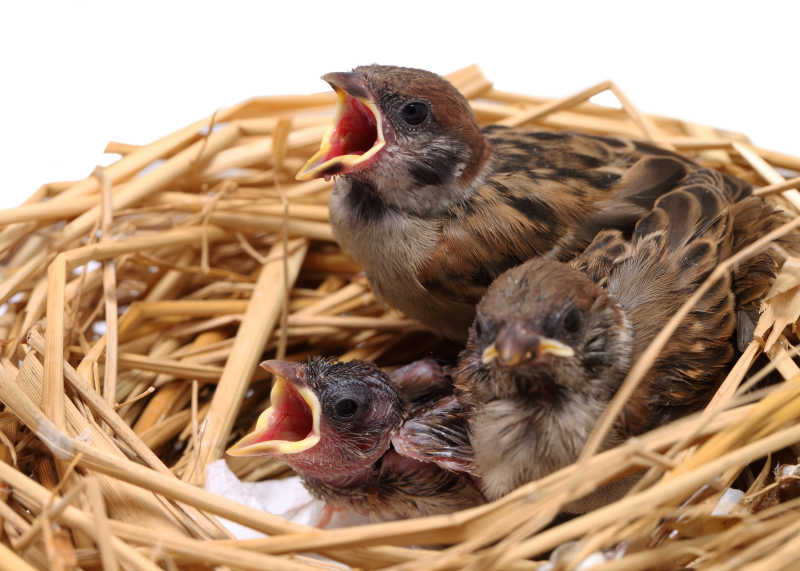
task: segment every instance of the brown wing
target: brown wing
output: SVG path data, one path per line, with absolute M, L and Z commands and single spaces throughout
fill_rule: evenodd
M 635 330 L 634 360 L 643 352 L 665 324 L 694 293 L 718 264 L 730 254 L 733 243 L 734 211 L 726 194 L 721 174 L 704 168 L 690 174 L 681 186 L 658 199 L 653 210 L 637 224 L 632 241 L 633 250 L 629 257 L 611 270 L 608 280 L 608 290 L 626 310 Z M 734 354 L 732 335 L 735 323 L 735 304 L 730 275 L 725 275 L 714 284 L 682 322 L 665 347 L 650 372 L 649 394 L 640 394 L 631 402 L 626 420 L 634 424 L 645 421 L 636 411 L 645 400 L 661 416 L 649 417 L 649 426 L 659 424 L 704 404 L 723 376 Z M 631 426 L 635 433 L 648 426 Z
M 582 272 L 595 282 L 602 287 L 607 287 L 608 278 L 612 270 L 618 265 L 631 256 L 634 251 L 630 240 L 626 238 L 620 230 L 604 230 L 596 235 L 594 239 L 585 250 L 570 262 L 570 266 Z
M 439 243 L 418 275 L 419 281 L 429 292 L 448 301 L 474 305 L 497 276 L 507 269 L 538 255 L 566 261 L 582 251 L 600 229 L 614 228 L 629 236 L 637 220 L 649 211 L 656 199 L 674 186 L 696 167 L 691 161 L 663 149 L 629 140 L 570 133 L 541 132 L 492 126 L 483 129 L 494 150 L 490 172 L 470 199 L 454 207 L 442 221 Z
M 391 372 L 390 377 L 404 403 L 405 422 L 391 439 L 397 453 L 421 462 L 431 462 L 447 469 L 461 471 L 471 471 L 472 450 L 468 434 L 466 410 L 453 395 L 454 390 L 452 378 L 439 363 L 430 359 L 422 359 Z
M 771 286 L 783 261 L 783 257 L 775 249 L 768 249 L 737 264 L 733 272 L 733 286 L 737 303 L 737 347 L 743 351 L 752 338 L 761 303 Z M 761 197 L 749 196 L 734 205 L 734 240 L 733 249 L 737 252 L 768 233 L 791 220 L 791 216 L 770 204 Z M 795 231 L 778 240 L 778 244 L 786 250 L 794 254 L 800 253 L 800 233 Z

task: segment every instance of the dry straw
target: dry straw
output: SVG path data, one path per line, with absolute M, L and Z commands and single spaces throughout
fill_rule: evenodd
M 310 353 L 376 360 L 392 366 L 445 348 L 433 335 L 377 302 L 355 264 L 334 243 L 326 205 L 331 183 L 321 180 L 297 184 L 292 175 L 315 148 L 333 111 L 333 93 L 257 98 L 220 111 L 146 146 L 110 142 L 107 149 L 122 158 L 80 181 L 45 184 L 23 205 L 0 212 L 0 285 L 2 356 L 0 367 L 0 510 L 2 567 L 11 569 L 156 568 L 316 569 L 334 566 L 313 553 L 350 567 L 405 569 L 534 569 L 550 552 L 559 569 L 573 569 L 592 552 L 612 553 L 598 569 L 791 569 L 800 564 L 798 479 L 791 470 L 800 441 L 800 385 L 791 329 L 800 314 L 796 260 L 789 261 L 757 326 L 756 335 L 706 410 L 603 452 L 597 452 L 605 431 L 689 306 L 674 317 L 632 371 L 577 463 L 520 489 L 494 503 L 450 515 L 324 531 L 292 523 L 201 490 L 206 466 L 250 426 L 267 401 L 268 389 L 256 363 L 279 352 L 298 359 Z M 753 146 L 745 136 L 638 111 L 617 85 L 607 81 L 560 100 L 498 92 L 475 65 L 448 77 L 469 98 L 480 121 L 638 137 L 684 153 L 702 163 L 741 176 L 790 212 L 800 208 L 800 158 Z M 629 494 L 612 505 L 553 526 L 552 521 L 566 503 L 638 469 L 644 476 Z M 276 461 L 237 459 L 229 465 L 245 481 L 284 475 L 288 470 Z M 751 366 L 762 351 L 785 381 L 753 393 L 742 390 L 753 383 Z M 746 492 L 745 499 L 725 517 L 711 515 L 723 490 L 734 483 Z M 217 520 L 221 516 L 270 535 L 258 540 L 233 540 Z M 800 217 L 724 262 L 718 272 L 770 245 L 771 239 L 800 225 Z M 617 108 L 594 105 L 589 98 L 608 90 L 620 101 Z

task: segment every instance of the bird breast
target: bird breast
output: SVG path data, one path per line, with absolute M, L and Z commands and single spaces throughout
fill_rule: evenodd
M 501 399 L 489 402 L 479 407 L 470 424 L 471 438 L 475 453 L 475 464 L 484 484 L 488 499 L 496 499 L 528 481 L 536 480 L 571 463 L 576 459 L 602 410 L 601 403 L 585 395 L 573 395 L 557 406 L 534 404 L 522 398 Z
M 440 222 L 434 219 L 425 219 L 408 215 L 385 205 L 367 208 L 353 208 L 354 192 L 346 178 L 339 178 L 329 201 L 331 222 L 335 237 L 341 246 L 364 268 L 371 285 L 376 294 L 389 305 L 400 310 L 409 316 L 430 324 L 430 316 L 440 316 L 454 311 L 427 291 L 417 277 L 430 258 L 440 239 Z M 442 320 L 447 328 L 447 317 Z M 465 330 L 459 332 L 462 337 Z

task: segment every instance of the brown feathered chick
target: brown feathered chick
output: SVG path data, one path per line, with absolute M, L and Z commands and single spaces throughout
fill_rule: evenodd
M 617 231 L 601 231 L 584 253 L 569 264 L 540 259 L 531 260 L 497 278 L 480 303 L 467 346 L 461 357 L 455 383 L 474 412 L 470 423 L 476 470 L 482 479 L 488 499 L 496 498 L 527 482 L 542 477 L 575 461 L 599 418 L 634 363 L 673 314 L 693 294 L 719 262 L 730 254 L 733 241 L 734 211 L 721 189 L 722 176 L 712 171 L 697 171 L 688 177 L 686 185 L 661 197 L 652 212 L 638 222 L 633 237 L 628 241 Z M 603 446 L 608 447 L 701 407 L 710 398 L 734 356 L 735 298 L 730 274 L 716 282 L 679 326 L 620 415 Z M 580 511 L 603 500 L 596 497 L 572 508 Z
M 479 127 L 467 101 L 450 83 L 438 75 L 419 69 L 372 65 L 356 68 L 353 72 L 328 74 L 323 77 L 336 91 L 339 103 L 333 125 L 324 138 L 320 149 L 297 174 L 299 179 L 338 175 L 330 200 L 331 221 L 337 240 L 364 268 L 373 290 L 387 303 L 449 337 L 463 340 L 474 315 L 474 307 L 490 284 L 500 273 L 533 257 L 542 256 L 565 261 L 582 251 L 599 229 L 616 228 L 629 236 L 637 219 L 649 211 L 655 199 L 683 179 L 696 165 L 687 159 L 651 145 L 630 140 L 565 132 L 559 133 L 498 126 Z
M 427 361 L 413 363 L 388 376 L 373 364 L 359 361 L 340 362 L 314 357 L 306 363 L 267 361 L 262 366 L 275 374 L 270 407 L 260 416 L 255 430 L 243 438 L 227 452 L 233 455 L 269 455 L 281 458 L 299 474 L 308 490 L 334 508 L 348 508 L 377 519 L 388 519 L 446 513 L 481 503 L 484 499 L 470 476 L 471 456 L 465 414 L 452 395 L 452 381 L 435 362 Z

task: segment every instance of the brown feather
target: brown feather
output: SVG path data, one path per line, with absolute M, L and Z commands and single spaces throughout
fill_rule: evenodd
M 638 219 L 648 212 L 657 198 L 678 184 L 699 166 L 682 156 L 643 142 L 567 132 L 554 132 L 498 126 L 479 128 L 467 101 L 444 78 L 423 70 L 375 65 L 356 68 L 363 90 L 380 110 L 387 146 L 366 166 L 340 174 L 330 200 L 331 220 L 337 239 L 363 267 L 374 290 L 387 303 L 449 337 L 464 340 L 477 303 L 490 283 L 502 272 L 530 258 L 540 256 L 565 262 L 581 252 L 601 229 L 619 229 L 627 239 Z M 399 112 L 408 101 L 426 105 L 430 113 L 417 125 L 405 124 Z
M 474 306 L 494 279 L 507 269 L 538 255 L 566 261 L 579 253 L 601 228 L 617 228 L 627 234 L 660 194 L 685 175 L 692 163 L 676 156 L 652 158 L 642 155 L 631 141 L 601 138 L 573 133 L 552 133 L 494 127 L 485 129 L 493 150 L 486 182 L 477 188 L 469 201 L 454 204 L 447 218 L 440 222 L 439 240 L 418 273 L 418 280 L 429 294 L 450 305 L 450 311 L 443 315 L 420 315 L 411 310 L 411 315 L 438 329 L 452 330 L 455 323 L 462 331 L 472 320 Z
M 631 366 L 643 353 L 667 321 L 693 293 L 734 246 L 734 210 L 722 176 L 712 171 L 698 170 L 687 174 L 679 187 L 656 199 L 652 210 L 638 221 L 629 239 L 619 230 L 601 231 L 584 251 L 568 264 L 535 258 L 503 274 L 489 289 L 482 301 L 456 376 L 457 390 L 474 412 L 471 422 L 476 469 L 485 484 L 487 495 L 492 499 L 531 479 L 540 477 L 576 460 L 594 424 Z M 609 446 L 703 406 L 721 380 L 734 355 L 733 338 L 736 305 L 729 274 L 716 282 L 679 326 L 615 424 L 604 446 Z M 575 356 L 548 356 L 548 360 L 508 365 L 482 362 L 483 352 L 507 324 L 520 321 L 543 337 L 552 338 L 573 348 Z M 574 332 L 565 328 L 564 316 L 575 309 L 583 316 Z
M 782 255 L 774 249 L 768 249 L 737 264 L 733 272 L 733 286 L 737 301 L 737 345 L 740 351 L 751 341 L 760 310 L 761 302 L 769 290 L 784 260 Z M 739 251 L 753 242 L 755 238 L 762 236 L 791 220 L 791 216 L 770 204 L 761 197 L 749 196 L 735 204 L 734 240 L 733 249 Z M 794 232 L 786 235 L 776 242 L 784 249 L 794 255 L 800 254 L 800 233 Z

